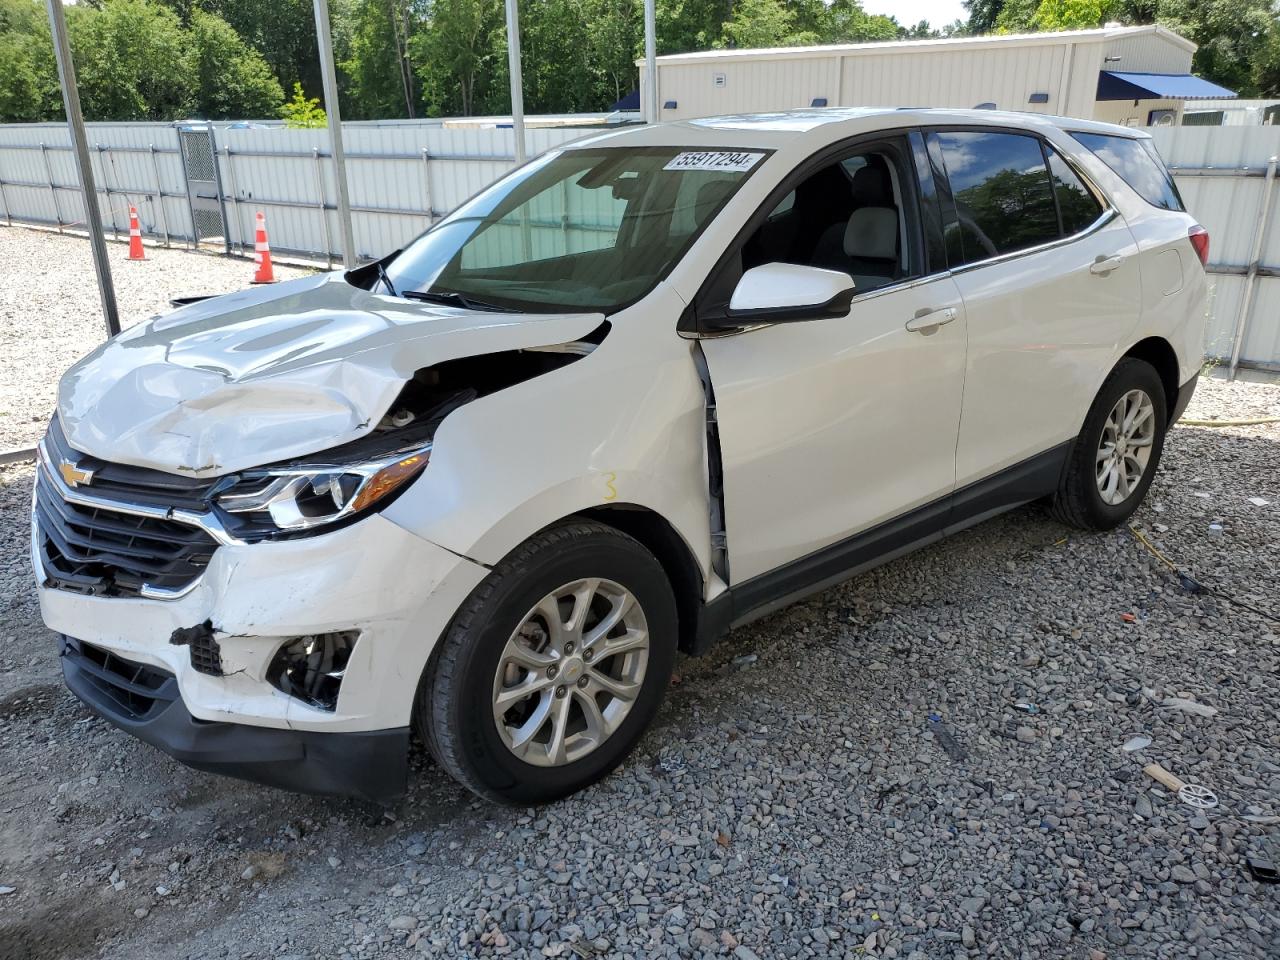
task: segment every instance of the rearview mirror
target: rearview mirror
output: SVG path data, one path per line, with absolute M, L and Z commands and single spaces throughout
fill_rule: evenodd
M 842 316 L 847 313 L 856 287 L 851 276 L 842 272 L 803 265 L 775 262 L 749 269 L 741 277 L 731 297 L 728 313 L 729 320 L 756 323 L 768 323 L 798 321 Z

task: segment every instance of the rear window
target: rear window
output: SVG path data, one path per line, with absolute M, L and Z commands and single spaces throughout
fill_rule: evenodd
M 953 266 L 970 263 L 1054 241 L 1061 235 L 1054 193 L 1038 138 L 1000 132 L 959 131 L 937 133 L 956 208 L 957 221 L 946 234 L 950 262 Z
M 1102 134 L 1076 132 L 1072 136 L 1101 159 L 1147 202 L 1162 209 L 1181 211 L 1185 209 L 1172 177 L 1149 140 L 1140 140 Z
M 1069 236 L 1083 231 L 1095 222 L 1103 211 L 1101 204 L 1075 173 L 1061 155 L 1051 147 L 1046 145 L 1046 152 L 1062 225 L 1063 234 Z

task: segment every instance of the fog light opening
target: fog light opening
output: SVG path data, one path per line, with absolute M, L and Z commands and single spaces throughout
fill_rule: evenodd
M 277 650 L 268 669 L 267 680 L 280 691 L 311 706 L 328 711 L 335 710 L 341 684 L 353 649 L 359 636 L 359 631 L 340 632 L 301 636 L 287 641 Z

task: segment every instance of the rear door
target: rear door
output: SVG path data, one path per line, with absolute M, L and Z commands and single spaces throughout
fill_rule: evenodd
M 1052 144 L 1028 132 L 981 128 L 934 131 L 928 139 L 931 156 L 944 171 L 952 200 L 943 202 L 948 256 L 966 311 L 968 327 L 967 367 L 956 463 L 958 488 L 1031 459 L 1076 436 L 1102 376 L 1140 320 L 1141 280 L 1136 244 L 1124 220 Z

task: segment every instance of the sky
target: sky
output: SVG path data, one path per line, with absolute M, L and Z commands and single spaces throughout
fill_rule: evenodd
M 864 0 L 864 9 L 869 13 L 895 16 L 903 25 L 913 25 L 922 19 L 927 20 L 936 28 L 950 23 L 957 19 L 967 19 L 968 14 L 960 0 Z

